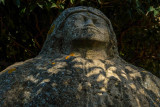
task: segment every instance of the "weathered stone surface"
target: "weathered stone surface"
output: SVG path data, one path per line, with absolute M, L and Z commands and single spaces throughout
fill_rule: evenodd
M 116 37 L 113 30 L 110 22 L 108 18 L 102 13 L 98 10 L 90 7 L 75 7 L 65 10 L 56 20 L 52 25 L 45 43 L 40 53 L 37 57 L 30 59 L 26 61 L 17 63 L 10 66 L 0 73 L 0 106 L 39 106 L 70 107 L 107 107 L 112 106 L 119 107 L 123 107 L 127 106 L 132 107 L 160 107 L 160 79 L 148 72 L 143 69 L 130 64 L 121 59 L 118 54 L 116 41 Z

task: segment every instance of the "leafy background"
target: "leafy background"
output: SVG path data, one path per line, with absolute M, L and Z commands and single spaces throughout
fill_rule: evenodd
M 142 67 L 151 72 L 160 78 L 160 0 L 0 0 L 0 24 L 1 28 L 0 43 L 0 71 L 12 64 L 19 61 L 23 61 L 30 58 L 35 57 L 40 51 L 45 40 L 51 24 L 64 9 L 71 7 L 83 5 L 84 6 L 91 6 L 101 10 L 111 21 L 115 32 L 117 36 L 119 52 L 121 57 L 127 61 L 137 66 Z

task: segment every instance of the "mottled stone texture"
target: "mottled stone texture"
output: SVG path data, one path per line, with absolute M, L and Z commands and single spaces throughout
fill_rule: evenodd
M 80 7 L 76 7 L 70 8 L 66 10 L 54 21 L 48 34 L 48 36 L 40 53 L 37 57 L 27 60 L 23 62 L 16 63 L 10 66 L 0 73 L 0 106 L 4 107 L 9 106 L 15 106 L 19 107 L 24 106 L 28 107 L 33 106 L 42 106 L 65 107 L 111 107 L 109 106 L 118 107 L 160 107 L 160 79 L 148 72 L 141 68 L 136 67 L 126 62 L 118 56 L 116 37 L 112 28 L 112 26 L 108 18 L 102 13 L 98 10 L 90 7 Z

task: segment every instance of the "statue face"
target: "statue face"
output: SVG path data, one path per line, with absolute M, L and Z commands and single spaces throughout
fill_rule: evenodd
M 64 38 L 67 41 L 71 41 L 77 39 L 84 39 L 95 40 L 103 42 L 105 42 L 109 41 L 109 36 L 108 29 L 109 31 L 108 27 L 109 29 L 107 22 L 102 18 L 98 16 L 88 12 L 78 12 L 80 13 L 75 13 L 69 16 L 66 20 L 64 24 L 63 32 Z

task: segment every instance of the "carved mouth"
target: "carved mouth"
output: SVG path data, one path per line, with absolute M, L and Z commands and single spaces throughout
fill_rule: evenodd
M 97 28 L 92 26 L 88 26 L 81 29 L 85 30 L 89 30 L 96 31 L 101 33 L 101 31 Z

